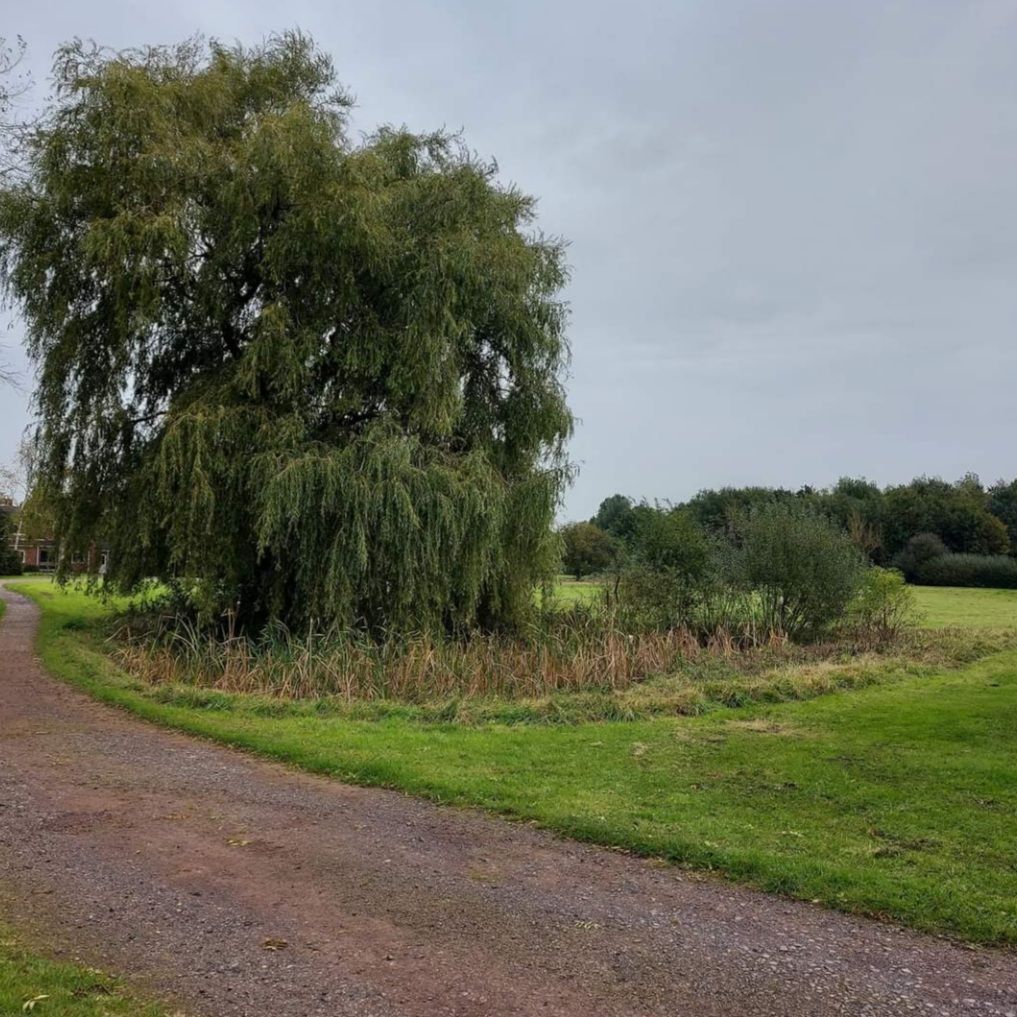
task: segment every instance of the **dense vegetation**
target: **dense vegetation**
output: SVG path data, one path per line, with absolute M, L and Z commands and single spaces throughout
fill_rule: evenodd
M 347 134 L 348 96 L 337 87 L 331 63 L 306 37 L 290 33 L 253 49 L 196 43 L 113 54 L 77 43 L 57 54 L 53 105 L 25 142 L 25 172 L 0 191 L 0 268 L 28 326 L 27 346 L 39 369 L 35 487 L 52 510 L 66 551 L 83 551 L 95 540 L 111 544 L 107 584 L 123 591 L 152 576 L 175 585 L 199 613 L 256 631 L 268 623 L 441 631 L 516 624 L 529 612 L 534 585 L 551 576 L 557 563 L 551 527 L 569 469 L 562 447 L 573 425 L 560 384 L 566 361 L 563 244 L 534 232 L 534 199 L 497 182 L 493 165 L 478 160 L 453 136 L 385 129 L 357 144 Z
M 605 502 L 597 521 L 567 525 L 561 531 L 566 569 L 578 579 L 599 569 L 606 579 L 604 623 L 630 633 L 680 631 L 703 646 L 718 641 L 743 646 L 759 646 L 775 640 L 814 641 L 838 634 L 857 640 L 861 631 L 890 640 L 907 624 L 907 612 L 888 608 L 905 600 L 900 575 L 872 565 L 847 531 L 806 501 L 774 498 L 734 509 L 715 530 L 707 529 L 689 506 L 635 505 L 617 496 Z

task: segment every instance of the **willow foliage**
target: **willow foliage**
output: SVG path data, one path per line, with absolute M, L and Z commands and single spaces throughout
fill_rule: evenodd
M 569 470 L 563 446 L 573 424 L 561 388 L 566 359 L 563 246 L 533 231 L 534 199 L 496 182 L 495 169 L 464 150 L 456 138 L 387 129 L 354 144 L 347 131 L 348 97 L 336 87 L 332 65 L 307 38 L 294 33 L 251 50 L 199 42 L 116 54 L 72 44 L 57 55 L 55 104 L 30 141 L 27 178 L 0 193 L 0 245 L 7 283 L 30 325 L 29 348 L 38 365 L 39 476 L 69 547 L 102 538 L 111 543 L 108 582 L 127 590 L 147 576 L 188 581 L 211 612 L 231 611 L 246 624 L 353 625 L 400 630 L 511 624 L 521 619 L 552 560 L 551 522 Z

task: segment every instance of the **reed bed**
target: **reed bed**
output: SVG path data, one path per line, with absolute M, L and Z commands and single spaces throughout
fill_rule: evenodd
M 293 698 L 335 697 L 349 702 L 391 699 L 412 703 L 448 697 L 484 697 L 527 698 L 554 692 L 593 690 L 620 692 L 651 677 L 672 672 L 701 651 L 698 641 L 682 630 L 631 635 L 600 624 L 580 633 L 573 629 L 548 630 L 530 638 L 475 634 L 468 638 L 439 640 L 427 635 L 377 641 L 357 633 L 297 637 L 281 630 L 257 640 L 239 636 L 223 638 L 201 632 L 188 622 L 166 627 L 156 638 L 124 626 L 110 639 L 113 655 L 122 668 L 152 684 L 181 683 L 223 691 Z
M 531 701 L 575 693 L 605 693 L 619 703 L 646 696 L 699 699 L 705 692 L 713 702 L 763 699 L 760 683 L 776 691 L 791 682 L 779 698 L 813 694 L 831 677 L 825 665 L 837 665 L 839 681 L 865 683 L 855 670 L 870 667 L 877 660 L 950 666 L 1017 643 L 1017 633 L 910 633 L 882 647 L 842 635 L 826 642 L 799 646 L 777 636 L 747 640 L 744 631 L 717 629 L 708 634 L 680 628 L 632 633 L 613 623 L 610 616 L 578 609 L 545 618 L 524 635 L 473 634 L 463 640 L 422 635 L 374 639 L 359 631 L 298 635 L 277 627 L 258 638 L 202 630 L 188 620 L 168 615 L 135 615 L 122 620 L 109 636 L 107 650 L 124 670 L 152 686 L 178 686 L 291 700 L 333 699 L 347 704 L 389 701 L 416 705 L 487 699 Z

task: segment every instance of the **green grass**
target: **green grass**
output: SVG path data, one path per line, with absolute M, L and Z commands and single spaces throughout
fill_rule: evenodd
M 30 1013 L 39 1017 L 156 1017 L 166 1015 L 164 1008 L 140 1001 L 126 990 L 115 978 L 99 970 L 44 959 L 22 946 L 9 931 L 0 928 L 0 1014 L 11 1015 Z
M 602 584 L 596 581 L 588 580 L 578 581 L 565 577 L 560 577 L 554 590 L 555 600 L 564 606 L 570 606 L 576 603 L 595 603 L 601 595 Z
M 1017 628 L 1017 590 L 1006 590 L 944 587 L 914 587 L 917 607 L 922 616 L 922 624 L 930 628 L 955 627 L 968 629 L 985 628 Z
M 771 890 L 980 942 L 1017 943 L 1017 651 L 1000 652 L 963 668 L 914 674 L 904 667 L 866 688 L 795 703 L 715 711 L 706 715 L 563 726 L 423 723 L 395 715 L 376 721 L 354 720 L 307 706 L 296 714 L 275 703 L 243 696 L 205 695 L 193 705 L 160 701 L 158 692 L 117 671 L 89 640 L 89 627 L 107 610 L 95 600 L 35 582 L 19 584 L 44 607 L 39 649 L 48 668 L 107 702 L 124 706 L 151 720 L 354 782 L 396 787 L 437 801 L 474 806 L 537 823 L 560 833 L 720 873 Z

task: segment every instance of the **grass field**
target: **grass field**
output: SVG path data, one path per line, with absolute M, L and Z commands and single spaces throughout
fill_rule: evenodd
M 164 1017 L 166 1011 L 156 1005 L 142 1002 L 125 990 L 115 978 L 103 972 L 66 963 L 57 963 L 40 957 L 20 944 L 9 931 L 0 927 L 0 1015 L 19 1015 L 30 1013 L 39 1017 Z
M 915 587 L 917 605 L 922 617 L 922 624 L 929 628 L 955 627 L 967 629 L 988 628 L 1017 628 L 1017 590 L 967 589 L 944 587 Z
M 107 609 L 78 593 L 57 593 L 43 581 L 22 584 L 44 607 L 40 652 L 48 668 L 103 700 L 129 708 L 150 720 L 236 745 L 344 780 L 395 787 L 442 802 L 470 805 L 535 822 L 565 834 L 720 873 L 772 890 L 983 942 L 1017 943 L 1017 651 L 998 653 L 963 668 L 916 673 L 905 666 L 880 676 L 877 685 L 796 703 L 717 710 L 703 716 L 563 725 L 426 723 L 396 715 L 370 722 L 256 698 L 220 694 L 196 700 L 145 685 L 117 671 L 89 639 L 89 628 Z

